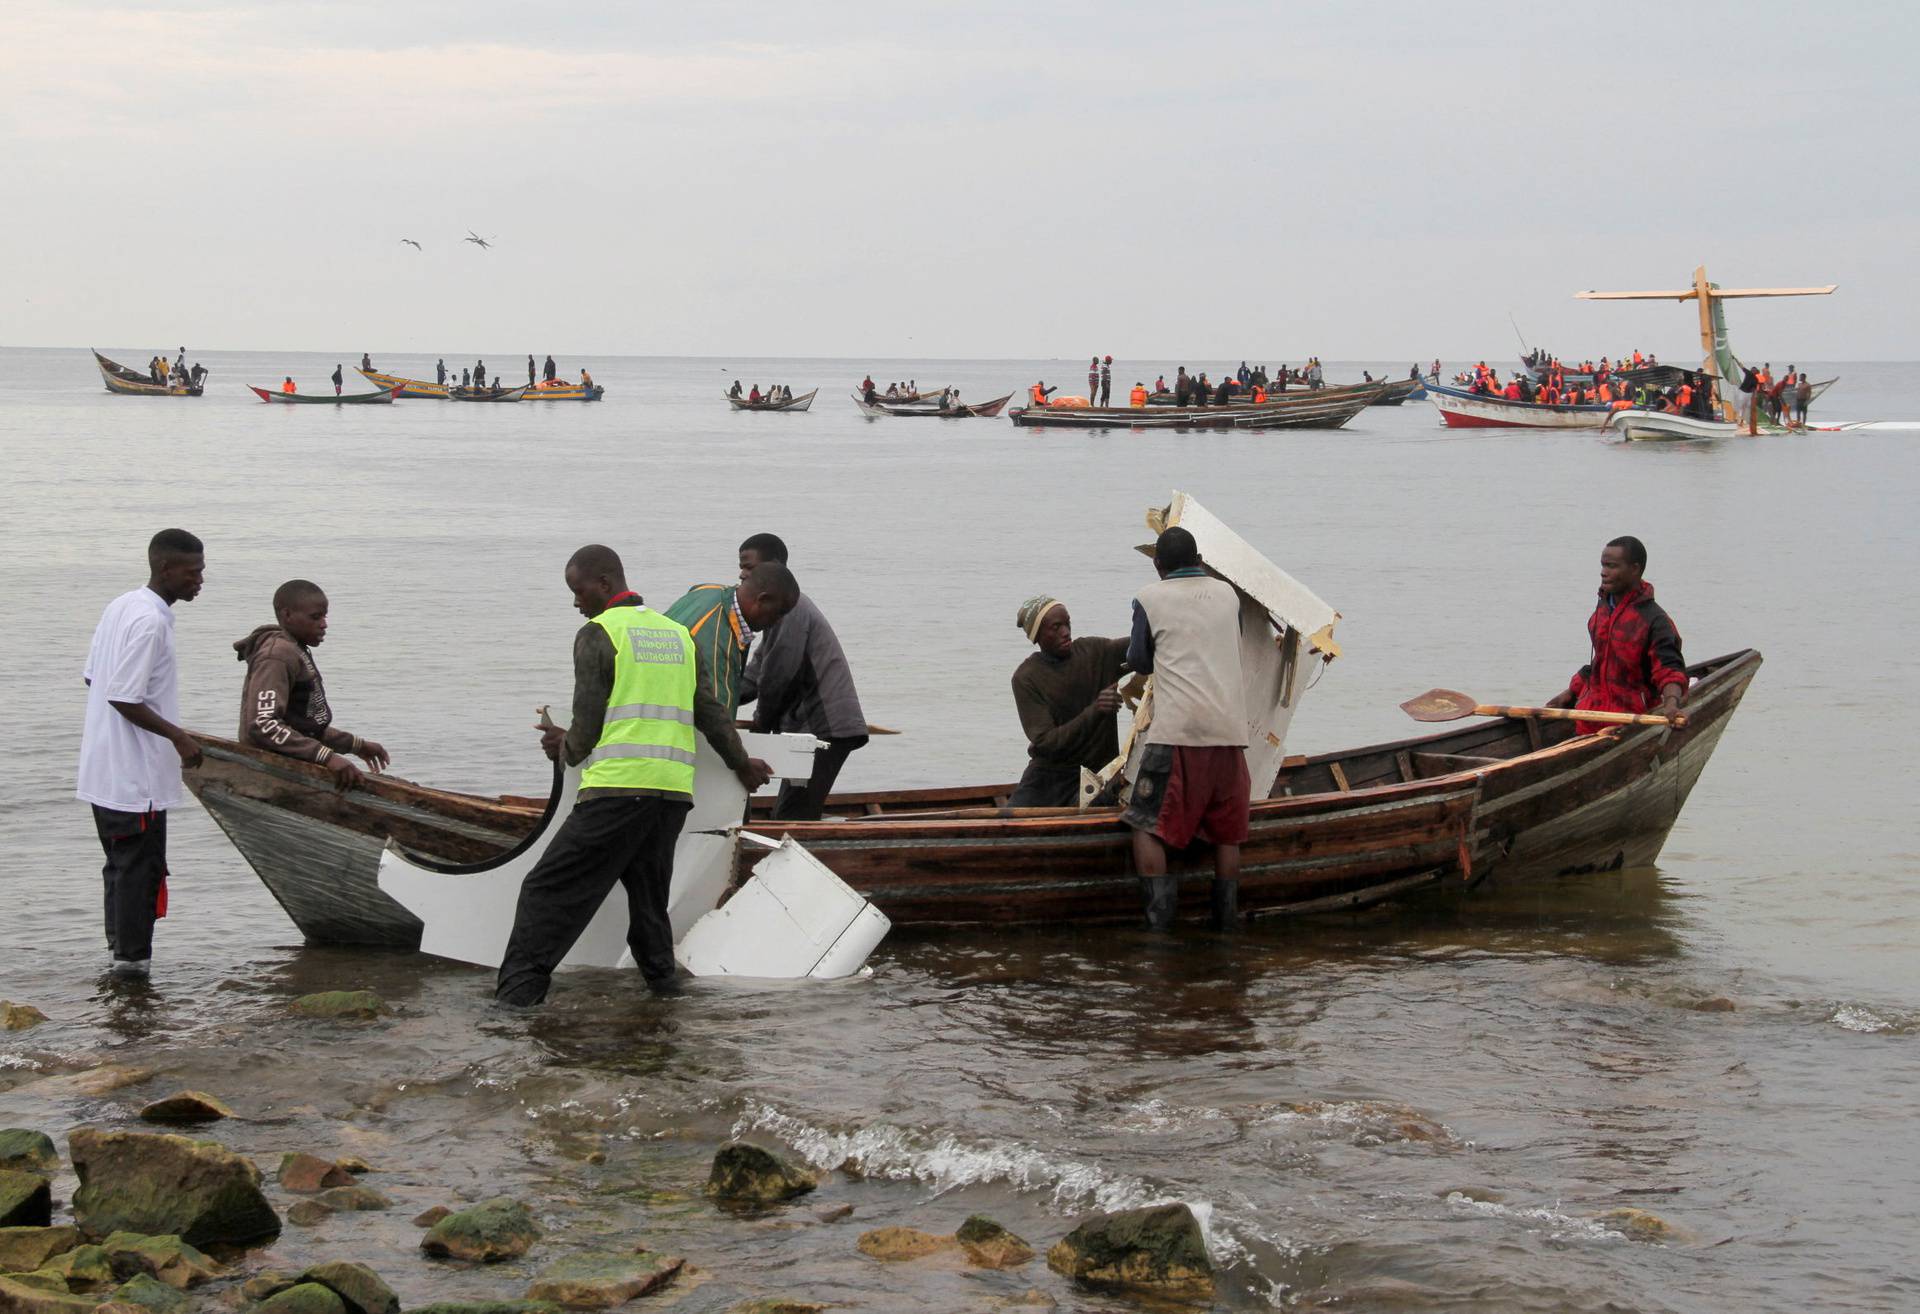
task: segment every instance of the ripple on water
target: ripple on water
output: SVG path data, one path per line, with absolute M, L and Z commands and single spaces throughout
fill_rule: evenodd
M 1902 1035 L 1910 1034 L 1920 1027 L 1920 1015 L 1884 1007 L 1848 1002 L 1842 1002 L 1835 1006 L 1828 1019 L 1831 1023 L 1846 1030 L 1863 1033 Z

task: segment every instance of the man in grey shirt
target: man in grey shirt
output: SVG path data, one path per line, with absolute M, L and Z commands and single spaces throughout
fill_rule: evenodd
M 1184 850 L 1197 838 L 1214 843 L 1213 918 L 1222 929 L 1236 922 L 1240 847 L 1248 836 L 1251 794 L 1245 751 L 1248 735 L 1240 654 L 1240 602 L 1233 586 L 1206 573 L 1192 533 L 1176 526 L 1165 530 L 1156 541 L 1154 563 L 1160 581 L 1143 589 L 1134 602 L 1133 632 L 1125 660 L 1132 671 L 1153 674 L 1152 713 L 1145 731 L 1146 743 L 1123 821 L 1133 829 L 1133 850 L 1149 927 L 1160 931 L 1170 927 L 1179 908 L 1179 877 L 1168 876 L 1168 849 Z
M 816 753 L 811 777 L 804 785 L 783 781 L 773 812 L 774 820 L 820 820 L 825 801 L 847 757 L 869 741 L 867 724 L 844 653 L 832 626 L 804 592 L 790 611 L 768 629 L 755 646 L 741 681 L 739 703 L 755 702 L 752 729 L 764 733 L 807 732 L 828 745 Z M 740 545 L 738 558 L 742 580 L 762 562 L 788 563 L 787 547 L 777 535 L 760 532 Z

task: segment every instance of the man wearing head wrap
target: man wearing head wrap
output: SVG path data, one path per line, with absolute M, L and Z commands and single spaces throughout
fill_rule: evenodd
M 1029 741 L 1029 763 L 1010 802 L 1014 807 L 1071 807 L 1077 803 L 1081 767 L 1097 771 L 1118 756 L 1117 713 L 1120 701 L 1115 684 L 1124 670 L 1128 639 L 1074 638 L 1067 608 L 1055 598 L 1044 595 L 1029 599 L 1017 612 L 1016 623 L 1038 650 L 1018 667 L 1012 678 L 1012 690 L 1021 725 Z

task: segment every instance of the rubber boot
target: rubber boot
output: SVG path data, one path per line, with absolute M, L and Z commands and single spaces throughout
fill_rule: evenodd
M 1148 929 L 1163 931 L 1171 929 L 1174 921 L 1178 903 L 1178 879 L 1170 876 L 1141 878 L 1144 908 Z
M 1214 929 L 1224 931 L 1238 929 L 1240 918 L 1238 904 L 1238 879 L 1224 880 L 1215 877 L 1211 889 L 1212 920 Z

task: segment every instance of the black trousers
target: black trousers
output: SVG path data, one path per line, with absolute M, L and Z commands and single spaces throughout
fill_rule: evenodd
M 1031 758 L 1009 802 L 1010 807 L 1071 807 L 1078 804 L 1081 768 L 1077 765 L 1062 765 Z
M 103 868 L 105 933 L 110 952 L 115 959 L 141 961 L 151 958 L 154 923 L 157 919 L 160 894 L 166 878 L 166 811 L 135 813 L 116 811 L 93 805 L 92 812 L 105 857 Z
M 526 876 L 518 899 L 514 926 L 497 978 L 496 999 L 516 1005 L 533 1005 L 545 1000 L 554 970 L 574 945 L 616 882 L 626 887 L 629 918 L 628 943 L 648 985 L 666 984 L 676 975 L 672 933 L 667 908 L 675 846 L 692 801 L 646 796 L 614 796 L 579 801 L 535 868 Z
M 788 821 L 806 821 L 822 819 L 826 799 L 848 755 L 868 743 L 869 736 L 861 736 L 826 740 L 827 747 L 816 752 L 810 780 L 802 784 L 783 782 L 775 802 L 772 819 Z

